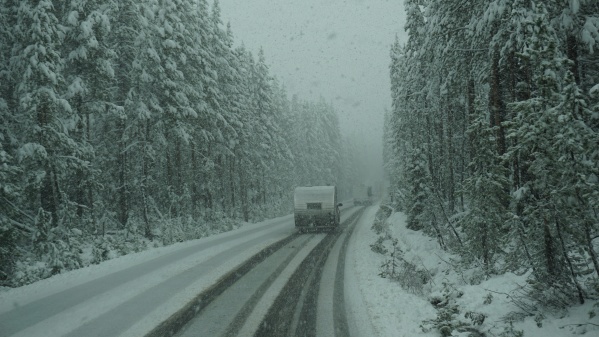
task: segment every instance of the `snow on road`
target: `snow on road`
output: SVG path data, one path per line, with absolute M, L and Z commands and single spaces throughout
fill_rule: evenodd
M 63 336 L 71 333 L 84 332 L 86 328 L 93 328 L 96 322 L 107 319 L 125 304 L 137 298 L 144 299 L 144 293 L 152 296 L 166 290 L 155 287 L 167 285 L 172 277 L 186 281 L 181 289 L 170 289 L 173 293 L 163 297 L 162 301 L 150 304 L 116 318 L 123 322 L 120 330 L 110 327 L 110 335 L 140 336 L 146 333 L 161 321 L 169 317 L 197 294 L 204 290 L 229 271 L 267 246 L 289 235 L 295 231 L 291 217 L 287 216 L 255 224 L 248 224 L 236 230 L 215 236 L 159 248 L 110 260 L 98 265 L 69 272 L 19 288 L 0 292 L 0 336 L 12 335 L 35 336 Z M 189 271 L 203 265 L 200 276 L 190 277 Z M 148 313 L 140 318 L 139 312 Z M 98 335 L 107 335 L 99 330 Z M 219 261 L 211 261 L 217 257 Z
M 142 336 L 181 307 L 198 293 L 207 288 L 227 272 L 263 248 L 295 231 L 291 215 L 254 224 L 247 224 L 231 232 L 120 257 L 97 265 L 66 273 L 19 288 L 0 291 L 0 336 L 18 335 L 27 336 L 59 336 L 86 332 L 85 327 L 102 315 L 116 314 L 115 309 L 133 297 L 138 296 L 169 279 L 174 274 L 181 274 L 254 239 L 253 244 L 240 251 L 232 253 L 211 265 L 210 271 L 195 279 L 166 300 L 143 309 L 143 314 L 137 313 L 127 327 L 114 330 L 116 336 Z M 433 329 L 423 333 L 422 320 L 434 319 L 438 313 L 429 302 L 429 297 L 441 294 L 442 283 L 448 283 L 465 294 L 457 300 L 462 312 L 473 311 L 485 314 L 487 318 L 479 328 L 497 335 L 503 331 L 502 318 L 508 313 L 517 309 L 505 295 L 525 282 L 525 277 L 508 274 L 481 281 L 479 285 L 471 285 L 464 281 L 471 276 L 456 272 L 448 263 L 454 257 L 440 249 L 435 240 L 405 227 L 405 215 L 395 212 L 388 221 L 390 233 L 397 238 L 405 259 L 429 272 L 433 278 L 417 293 L 402 289 L 398 283 L 378 276 L 385 257 L 372 251 L 370 247 L 378 237 L 371 229 L 378 206 L 367 207 L 349 242 L 345 265 L 345 301 L 350 331 L 357 336 L 384 336 L 403 337 L 440 335 Z M 599 317 L 588 318 L 595 302 L 589 301 L 584 305 L 575 307 L 558 315 L 547 314 L 540 329 L 532 317 L 514 324 L 514 328 L 524 332 L 524 337 L 559 336 L 578 336 L 585 332 L 587 336 L 599 336 Z M 81 289 L 81 293 L 91 292 L 90 298 L 70 307 L 66 307 L 71 298 L 60 298 L 74 289 Z M 141 270 L 154 261 L 163 261 L 164 265 L 154 270 L 145 270 L 135 277 L 117 282 L 115 276 Z M 44 319 L 26 318 L 12 317 L 28 308 L 39 311 Z M 492 305 L 484 304 L 484 300 L 489 294 L 493 294 Z M 170 262 L 175 255 L 182 257 Z M 205 247 L 195 252 L 194 247 Z
M 148 250 L 123 256 L 81 269 L 71 271 L 48 278 L 26 286 L 12 289 L 4 289 L 5 291 L 0 292 L 0 314 L 11 310 L 16 306 L 21 306 L 40 299 L 92 281 L 97 279 L 141 264 L 165 255 L 191 247 L 198 245 L 198 243 L 207 244 L 242 233 L 245 233 L 268 226 L 291 221 L 292 215 L 282 217 L 255 224 L 246 224 L 236 230 L 212 236 Z M 293 225 L 287 226 L 290 234 L 293 230 Z M 225 246 L 218 248 L 226 248 L 232 244 L 230 243 Z M 184 263 L 179 263 L 179 267 L 184 267 Z

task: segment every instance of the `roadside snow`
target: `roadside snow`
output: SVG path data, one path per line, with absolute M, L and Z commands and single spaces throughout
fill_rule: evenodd
M 402 213 L 393 213 L 387 221 L 390 234 L 397 239 L 404 259 L 412 263 L 416 268 L 426 270 L 433 278 L 417 293 L 403 289 L 399 283 L 378 276 L 380 265 L 386 260 L 383 255 L 373 252 L 370 247 L 379 237 L 371 228 L 377 206 L 367 209 L 353 239 L 357 253 L 352 255 L 357 280 L 367 308 L 369 317 L 378 336 L 441 336 L 434 328 L 424 332 L 421 325 L 423 321 L 437 318 L 437 311 L 429 301 L 433 296 L 442 297 L 445 283 L 452 291 L 464 294 L 454 300 L 461 313 L 454 318 L 463 322 L 472 322 L 464 316 L 467 312 L 480 313 L 486 316 L 483 323 L 475 326 L 479 331 L 486 332 L 488 336 L 501 336 L 508 325 L 505 321 L 506 315 L 517 312 L 518 308 L 510 299 L 508 295 L 526 283 L 526 275 L 505 274 L 485 280 L 476 285 L 468 284 L 468 280 L 477 275 L 475 270 L 458 272 L 452 267 L 453 261 L 459 258 L 442 250 L 434 239 L 406 228 L 406 216 Z M 513 332 L 522 331 L 524 337 L 571 336 L 599 336 L 599 317 L 589 318 L 589 313 L 598 302 L 588 301 L 583 305 L 572 307 L 568 312 L 554 313 L 545 312 L 539 328 L 534 317 L 529 316 L 513 323 Z M 469 333 L 459 333 L 454 331 L 452 336 L 468 336 Z M 503 336 L 515 336 L 511 333 Z
M 125 335 L 141 336 L 182 307 L 198 293 L 214 283 L 229 271 L 265 247 L 289 235 L 295 230 L 290 215 L 254 224 L 246 224 L 236 230 L 196 240 L 153 249 L 120 257 L 100 264 L 54 276 L 26 286 L 0 292 L 0 335 L 31 336 L 95 335 Z M 163 294 L 155 298 L 160 301 L 133 312 L 126 311 L 134 304 L 143 302 L 145 295 Z M 119 321 L 111 326 L 102 326 L 103 319 L 117 316 Z M 203 271 L 194 283 L 192 274 L 198 270 Z M 193 282 L 182 288 L 168 286 L 174 282 L 184 285 Z M 28 308 L 32 309 L 29 313 L 17 314 Z M 136 324 L 139 319 L 143 324 Z
M 94 265 L 60 274 L 51 277 L 19 288 L 3 288 L 0 292 L 0 314 L 8 311 L 17 306 L 22 306 L 37 300 L 72 288 L 105 276 L 124 270 L 167 254 L 197 245 L 198 242 L 207 243 L 216 240 L 270 225 L 277 222 L 289 221 L 292 217 L 288 215 L 283 217 L 268 220 L 260 223 L 254 224 L 244 223 L 236 230 L 212 236 L 148 250 L 136 253 L 126 255 Z M 183 269 L 187 264 L 181 263 Z M 220 249 L 226 249 L 226 246 L 221 246 Z
M 423 319 L 431 319 L 435 317 L 436 313 L 433 307 L 423 298 L 404 291 L 397 283 L 379 276 L 379 267 L 384 261 L 383 256 L 372 251 L 369 245 L 375 242 L 378 236 L 371 228 L 378 207 L 374 206 L 367 209 L 359 223 L 350 242 L 347 266 L 355 273 L 359 293 L 353 289 L 348 289 L 349 296 L 362 296 L 368 317 L 363 317 L 361 321 L 356 322 L 360 336 L 373 336 L 368 333 L 371 324 L 376 336 L 410 337 L 415 336 L 437 336 L 436 332 L 423 333 L 419 325 Z M 352 304 L 360 300 L 353 299 Z M 351 308 L 355 310 L 360 308 Z

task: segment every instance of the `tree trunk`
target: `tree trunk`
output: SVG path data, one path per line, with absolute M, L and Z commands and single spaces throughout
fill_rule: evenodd
M 485 221 L 481 229 L 482 233 L 481 234 L 481 245 L 483 261 L 485 273 L 488 275 L 490 274 L 491 261 L 490 256 L 490 252 L 488 240 L 488 233 L 489 229 L 488 226 L 489 226 Z
M 182 156 L 182 147 L 181 140 L 176 136 L 174 143 L 175 148 L 174 163 L 175 187 L 176 194 L 180 196 L 183 194 L 183 179 Z
M 249 222 L 249 218 L 248 195 L 248 191 L 247 184 L 245 176 L 243 172 L 243 166 L 241 160 L 239 160 L 240 164 L 239 167 L 240 167 L 239 171 L 240 191 L 240 196 L 242 208 L 243 218 L 245 222 Z
M 141 186 L 142 208 L 142 215 L 144 223 L 145 237 L 150 240 L 153 240 L 153 235 L 150 224 L 149 217 L 148 193 L 147 189 L 147 185 L 149 181 L 148 162 L 148 157 L 147 148 L 150 136 L 150 128 L 149 121 L 145 120 L 145 136 L 143 149 L 142 154 L 142 182 Z
M 599 277 L 599 260 L 595 251 L 594 246 L 592 241 L 591 232 L 592 225 L 589 221 L 585 221 L 585 237 L 587 248 L 588 251 L 594 266 L 597 277 Z
M 448 176 L 446 179 L 447 190 L 448 200 L 448 210 L 450 214 L 454 214 L 455 210 L 455 183 L 454 160 L 455 154 L 453 142 L 453 129 L 454 115 L 453 106 L 449 105 L 446 110 L 447 126 L 447 157 L 446 155 L 447 162 Z
M 475 113 L 476 113 L 475 106 L 475 85 L 474 80 L 470 77 L 468 81 L 467 88 L 467 103 L 468 101 L 467 108 L 468 112 L 467 117 L 467 122 L 470 126 L 470 122 L 476 118 Z M 469 133 L 468 138 L 469 159 L 477 158 L 476 152 L 477 148 L 474 146 L 474 135 Z M 470 172 L 471 174 L 474 172 Z
M 431 135 L 433 128 L 433 126 L 430 120 L 430 116 L 426 113 L 426 120 L 427 128 L 428 132 L 426 132 L 427 140 L 427 154 L 428 164 L 429 174 L 433 177 L 435 176 L 435 172 L 433 164 L 433 156 L 432 139 L 432 135 Z
M 557 269 L 555 257 L 555 252 L 554 245 L 549 226 L 545 218 L 543 227 L 544 243 L 544 248 L 545 266 L 548 274 L 553 277 L 557 276 Z
M 578 293 L 578 298 L 581 305 L 585 302 L 582 289 L 577 279 L 576 278 L 576 274 L 573 267 L 572 263 L 568 255 L 566 247 L 564 241 L 561 228 L 560 223 L 557 219 L 555 216 L 555 225 L 556 223 L 557 234 L 561 244 L 562 252 L 569 268 L 572 280 L 576 288 Z
M 40 193 L 41 206 L 44 211 L 50 213 L 52 220 L 52 225 L 57 227 L 58 223 L 58 217 L 57 213 L 58 209 L 55 193 L 54 186 L 52 168 L 51 170 L 50 165 L 46 165 L 46 173 L 42 182 L 39 193 Z
M 505 114 L 505 108 L 502 96 L 501 87 L 501 82 L 499 64 L 499 54 L 498 47 L 496 46 L 492 57 L 491 68 L 489 102 L 489 108 L 491 116 L 490 120 L 491 126 L 497 128 L 496 138 L 497 136 L 497 153 L 502 156 L 506 151 L 505 131 L 502 123 L 504 122 Z
M 173 202 L 169 200 L 172 205 L 172 216 L 177 217 L 180 215 L 183 208 L 181 196 L 183 195 L 182 180 L 182 169 L 181 146 L 181 142 L 179 138 L 175 136 L 174 139 L 174 152 L 172 160 L 172 167 L 171 171 L 172 177 L 172 186 L 174 194 L 178 198 L 178 202 Z
M 229 161 L 229 174 L 230 192 L 231 216 L 235 216 L 235 214 L 233 213 L 237 206 L 236 204 L 235 191 L 234 170 L 235 161 L 235 157 L 233 156 L 232 155 Z
M 225 156 L 221 154 L 218 157 L 218 165 L 217 163 L 218 171 L 218 177 L 220 185 L 220 190 L 218 196 L 220 200 L 220 205 L 223 212 L 226 212 L 227 208 L 227 197 L 226 199 L 227 192 L 226 175 L 226 171 L 225 167 L 226 165 L 226 161 Z
M 95 210 L 94 203 L 93 188 L 94 184 L 92 182 L 88 182 L 86 186 L 87 187 L 88 205 L 90 216 L 90 218 L 92 222 L 92 226 L 95 228 L 96 221 L 95 220 Z M 90 144 L 91 140 L 90 114 L 88 112 L 86 115 L 86 143 Z
M 53 226 L 58 226 L 58 202 L 55 187 L 55 182 L 53 181 L 55 178 L 53 167 L 50 161 L 54 157 L 53 150 L 46 137 L 46 128 L 50 120 L 50 112 L 48 111 L 49 107 L 47 105 L 43 105 L 38 108 L 37 114 L 38 124 L 40 128 L 38 143 L 46 149 L 49 158 L 46 161 L 44 168 L 45 174 L 41 185 L 39 191 L 40 200 L 42 209 L 50 214 L 52 218 L 51 222 Z
M 79 167 L 76 170 L 74 182 L 75 183 L 74 190 L 74 197 L 76 205 L 76 209 L 77 217 L 82 220 L 84 213 L 84 208 L 85 198 L 86 192 L 84 186 L 84 175 L 83 168 Z M 73 136 L 78 141 L 83 142 L 85 138 L 84 133 L 85 128 L 83 124 L 83 117 L 77 124 L 76 130 Z M 80 114 L 82 109 L 81 96 L 79 95 L 77 99 L 76 111 Z
M 572 61 L 570 68 L 570 70 L 573 74 L 577 85 L 581 85 L 580 71 L 579 73 L 578 46 L 577 37 L 573 34 L 568 34 L 567 41 L 567 55 L 568 59 Z
M 122 228 L 125 228 L 128 221 L 129 213 L 129 188 L 127 178 L 127 163 L 128 159 L 125 141 L 126 137 L 126 131 L 125 122 L 122 118 L 118 124 L 120 137 L 120 141 L 118 143 L 118 157 L 118 178 L 119 182 L 118 193 L 119 204 L 118 205 L 119 212 L 118 217 Z
M 172 165 L 171 150 L 170 152 L 167 145 L 167 148 L 165 152 L 166 158 L 166 185 L 172 190 L 173 190 L 177 191 L 174 189 Z
M 198 205 L 200 198 L 200 194 L 198 186 L 197 178 L 198 174 L 198 169 L 196 153 L 196 145 L 194 141 L 192 141 L 190 147 L 191 145 L 191 166 L 190 183 L 191 189 L 192 213 L 197 216 L 198 209 Z

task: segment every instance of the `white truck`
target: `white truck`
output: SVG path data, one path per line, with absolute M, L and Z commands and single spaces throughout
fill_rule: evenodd
M 371 206 L 373 202 L 372 186 L 368 186 L 360 185 L 361 186 L 354 187 L 353 193 L 354 199 L 354 205 L 357 206 Z
M 337 202 L 337 190 L 335 186 L 312 186 L 308 187 L 296 187 L 294 194 L 294 214 L 295 226 L 301 232 L 309 230 L 334 230 L 339 226 L 340 218 L 340 214 L 339 207 L 343 205 Z

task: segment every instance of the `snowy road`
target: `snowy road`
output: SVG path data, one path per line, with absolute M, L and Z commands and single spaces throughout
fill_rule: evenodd
M 326 316 L 330 313 L 337 312 L 334 307 L 338 304 L 343 308 L 343 301 L 330 301 L 329 305 L 321 309 L 316 307 L 319 284 L 325 275 L 322 268 L 325 261 L 336 260 L 344 261 L 345 254 L 328 255 L 335 242 L 345 242 L 339 238 L 345 238 L 355 224 L 363 210 L 354 209 L 343 213 L 340 231 L 328 234 L 318 233 L 295 235 L 279 249 L 262 261 L 253 265 L 247 273 L 234 271 L 235 274 L 245 274 L 233 284 L 225 289 L 206 307 L 190 306 L 177 315 L 183 317 L 188 315 L 184 312 L 190 312 L 195 317 L 181 329 L 177 336 L 249 336 L 314 335 L 317 316 Z M 181 327 L 181 322 L 175 317 L 167 325 L 152 332 L 153 337 L 167 335 Z M 343 286 L 343 273 L 337 273 L 337 265 L 334 261 L 327 270 L 332 270 L 334 284 Z M 325 315 L 313 315 L 317 310 Z M 334 336 L 327 332 L 321 335 Z M 329 292 L 335 292 L 332 287 Z M 333 322 L 332 315 L 329 321 Z
M 142 262 L 133 258 L 131 263 L 112 263 L 115 270 L 110 270 L 111 260 L 104 267 L 90 268 L 60 275 L 49 282 L 41 282 L 45 289 L 39 289 L 36 284 L 0 296 L 0 336 L 105 336 L 126 335 L 137 336 L 144 335 L 158 323 L 166 319 L 183 306 L 191 298 L 215 283 L 226 273 L 267 246 L 285 238 L 295 232 L 292 219 L 285 217 L 253 227 L 246 228 L 214 237 L 169 247 L 162 252 L 150 252 L 140 254 Z
M 41 282 L 0 294 L 0 336 L 142 336 L 154 331 L 154 335 L 171 334 L 173 330 L 159 331 L 154 328 L 171 318 L 200 294 L 210 293 L 215 284 L 224 284 L 227 277 L 247 260 L 275 243 L 279 244 L 268 258 L 269 263 L 257 263 L 246 268 L 245 282 L 228 281 L 226 292 L 217 294 L 204 315 L 188 326 L 185 331 L 192 331 L 191 335 L 252 335 L 291 276 L 311 252 L 327 237 L 335 238 L 326 249 L 336 257 L 326 261 L 328 273 L 336 274 L 334 284 L 343 284 L 341 273 L 343 262 L 339 252 L 346 249 L 350 227 L 333 236 L 321 234 L 295 235 L 292 217 L 288 216 L 256 225 L 248 225 L 232 232 L 121 258 L 101 265 L 63 274 Z M 356 208 L 343 212 L 342 221 L 356 215 Z M 340 291 L 331 289 L 331 296 L 339 296 Z M 339 314 L 339 309 L 330 308 L 331 313 Z M 198 323 L 204 332 L 198 334 Z M 229 317 L 230 321 L 224 322 L 222 317 Z M 323 281 L 321 287 L 331 286 Z M 323 299 L 318 299 L 320 307 Z
M 345 222 L 361 209 L 357 208 L 346 209 L 342 214 L 345 229 L 339 232 L 338 240 L 330 240 L 336 235 L 314 234 L 296 235 L 292 217 L 288 216 L 254 224 L 247 224 L 231 232 L 120 257 L 100 264 L 58 275 L 23 287 L 0 291 L 0 336 L 171 336 L 186 322 L 192 322 L 179 333 L 197 336 L 214 336 L 223 335 L 254 336 L 265 320 L 278 322 L 271 309 L 276 301 L 283 302 L 277 309 L 291 309 L 281 325 L 284 336 L 307 335 L 324 336 L 435 337 L 440 333 L 433 329 L 423 330 L 423 322 L 437 318 L 437 311 L 429 302 L 429 297 L 443 292 L 444 284 L 448 282 L 465 294 L 458 301 L 463 312 L 479 312 L 489 316 L 478 329 L 499 336 L 503 331 L 502 318 L 518 309 L 507 296 L 494 296 L 491 304 L 483 303 L 489 294 L 507 294 L 526 282 L 526 275 L 505 274 L 488 279 L 479 284 L 464 284 L 464 274 L 455 270 L 446 262 L 455 257 L 440 248 L 436 239 L 407 228 L 405 214 L 395 213 L 388 220 L 390 234 L 397 238 L 405 260 L 430 273 L 431 281 L 422 285 L 420 293 L 402 289 L 399 283 L 379 276 L 380 267 L 386 258 L 370 249 L 379 236 L 371 228 L 378 206 L 367 207 L 355 225 Z M 589 318 L 589 312 L 596 310 L 595 301 L 589 301 L 558 317 L 547 316 L 541 329 L 533 316 L 513 325 L 516 329 L 525 332 L 525 336 L 573 336 L 597 334 L 597 316 Z M 302 269 L 301 265 L 319 246 L 326 248 L 325 258 L 305 263 L 317 268 Z M 190 306 L 190 315 L 178 323 L 173 318 Z M 306 277 L 316 281 L 317 286 L 304 287 L 305 281 L 287 282 Z M 302 270 L 301 276 L 292 276 L 297 270 Z M 277 335 L 264 328 L 265 335 Z M 243 275 L 238 275 L 232 270 L 242 270 Z M 292 288 L 295 295 L 284 294 Z M 298 307 L 314 309 L 302 312 Z M 194 325 L 194 316 L 200 320 Z
M 254 309 L 262 299 L 267 291 L 274 292 L 269 288 L 276 282 L 289 277 L 289 270 L 297 267 L 297 262 L 303 260 L 310 251 L 324 238 L 326 234 L 297 235 L 290 242 L 253 268 L 216 298 L 190 322 L 184 328 L 177 336 L 187 337 L 196 336 L 223 336 L 252 335 L 260 321 L 260 317 L 253 313 Z M 274 284 L 275 293 L 281 288 Z M 241 329 L 245 333 L 239 333 Z M 252 319 L 248 320 L 251 315 Z
M 347 325 L 343 302 L 343 273 L 338 270 L 337 266 L 342 266 L 345 259 L 345 254 L 339 254 L 339 250 L 332 252 L 337 243 L 341 242 L 343 247 L 344 238 L 350 233 L 364 209 L 359 209 L 344 221 L 337 232 L 328 235 L 320 241 L 298 267 L 278 295 L 254 335 L 263 336 L 347 336 L 348 331 L 342 327 Z M 330 329 L 318 331 L 317 327 L 319 319 L 324 319 L 326 323 L 320 325 L 331 324 Z

